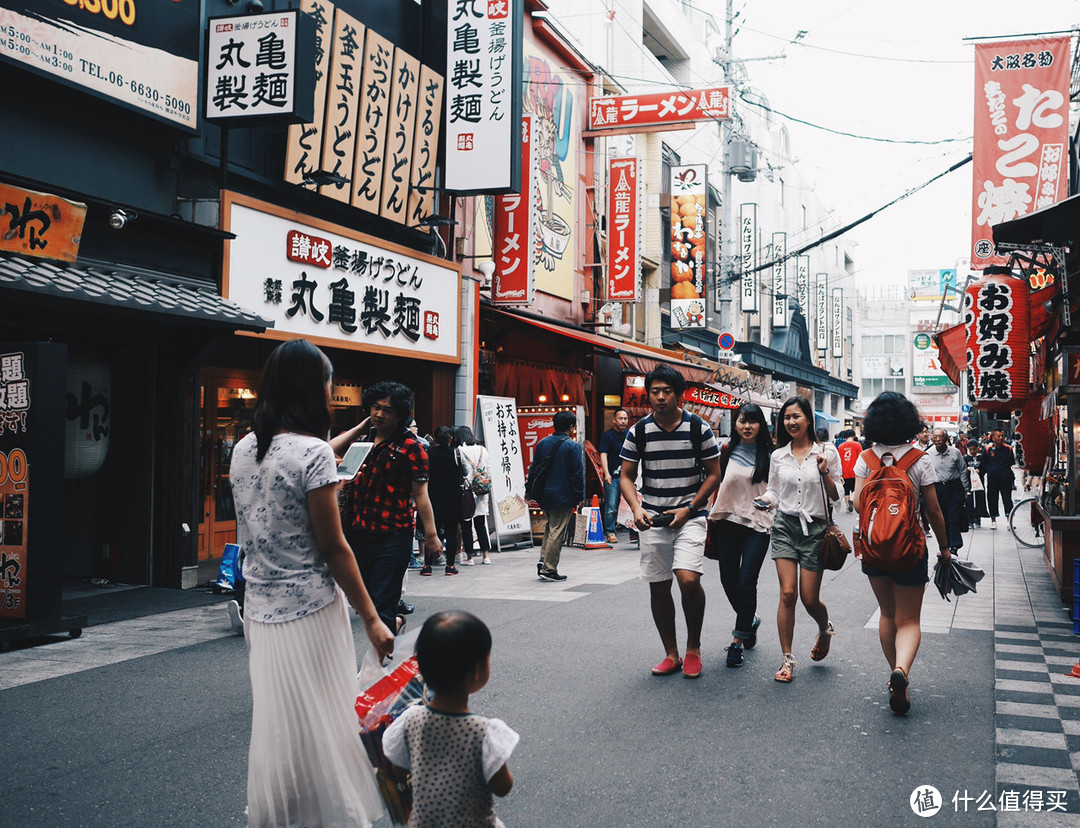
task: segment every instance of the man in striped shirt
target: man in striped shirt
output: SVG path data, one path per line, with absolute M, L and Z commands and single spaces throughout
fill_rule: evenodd
M 701 671 L 700 640 L 706 597 L 701 582 L 708 501 L 720 482 L 719 446 L 709 426 L 699 417 L 683 410 L 680 405 L 685 387 L 684 377 L 671 366 L 661 364 L 646 375 L 645 384 L 652 412 L 628 430 L 621 454 L 623 465 L 620 478 L 621 492 L 633 509 L 635 525 L 642 531 L 640 577 L 649 584 L 652 615 L 666 652 L 665 658 L 652 669 L 653 675 L 671 675 L 681 670 L 686 678 L 697 678 Z M 675 608 L 671 587 L 673 579 L 678 581 L 687 631 L 685 659 L 680 658 L 676 635 Z M 639 463 L 642 467 L 641 504 L 636 486 Z M 658 518 L 659 514 L 670 514 L 672 518 Z

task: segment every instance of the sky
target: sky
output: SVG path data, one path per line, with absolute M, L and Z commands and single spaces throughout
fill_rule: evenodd
M 1071 29 L 1080 23 L 1080 0 L 981 0 L 912 0 L 898 5 L 872 0 L 735 0 L 736 26 L 732 56 L 745 60 L 751 86 L 764 94 L 775 111 L 818 126 L 866 137 L 845 137 L 785 118 L 800 173 L 812 184 L 824 205 L 835 209 L 836 222 L 829 230 L 866 215 L 942 172 L 971 152 L 974 95 L 973 44 L 965 38 L 1023 35 Z M 969 164 L 886 210 L 847 235 L 855 263 L 857 285 L 906 283 L 907 270 L 950 268 L 969 255 L 973 168 Z M 724 0 L 693 0 L 712 11 L 722 26 Z M 890 143 L 867 138 L 883 138 L 910 143 Z M 757 60 L 779 55 L 784 59 Z

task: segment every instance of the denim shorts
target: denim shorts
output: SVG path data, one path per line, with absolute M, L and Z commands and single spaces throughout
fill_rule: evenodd
M 925 554 L 919 562 L 906 569 L 898 571 L 889 571 L 869 567 L 863 562 L 862 567 L 863 574 L 872 577 L 886 577 L 892 580 L 897 586 L 923 586 L 929 581 L 928 570 L 929 554 Z

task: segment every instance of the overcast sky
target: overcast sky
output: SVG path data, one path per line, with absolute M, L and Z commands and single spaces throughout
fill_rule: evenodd
M 974 86 L 972 37 L 1021 35 L 1071 29 L 1080 22 L 1080 0 L 981 0 L 910 0 L 902 5 L 870 0 L 738 0 L 733 55 L 740 60 L 783 54 L 785 59 L 746 61 L 752 86 L 766 95 L 773 110 L 822 127 L 863 136 L 913 142 L 935 142 L 960 138 L 952 143 L 891 143 L 842 136 L 786 119 L 800 172 L 815 186 L 820 198 L 845 222 L 855 220 L 950 167 L 971 152 Z M 859 243 L 853 250 L 859 284 L 905 283 L 907 269 L 950 268 L 969 254 L 971 212 L 971 164 L 880 214 L 846 237 Z M 694 0 L 712 10 L 722 26 L 723 11 L 708 0 Z

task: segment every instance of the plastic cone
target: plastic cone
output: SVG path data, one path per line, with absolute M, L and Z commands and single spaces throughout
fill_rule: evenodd
M 610 548 L 610 544 L 606 543 L 601 516 L 601 511 L 598 504 L 598 499 L 595 494 L 592 498 L 592 505 L 586 509 L 588 516 L 588 529 L 586 541 L 583 548 L 587 549 L 594 548 Z
M 1080 678 L 1080 658 L 1077 663 L 1073 665 L 1070 671 L 1064 674 L 1064 675 L 1069 677 Z

